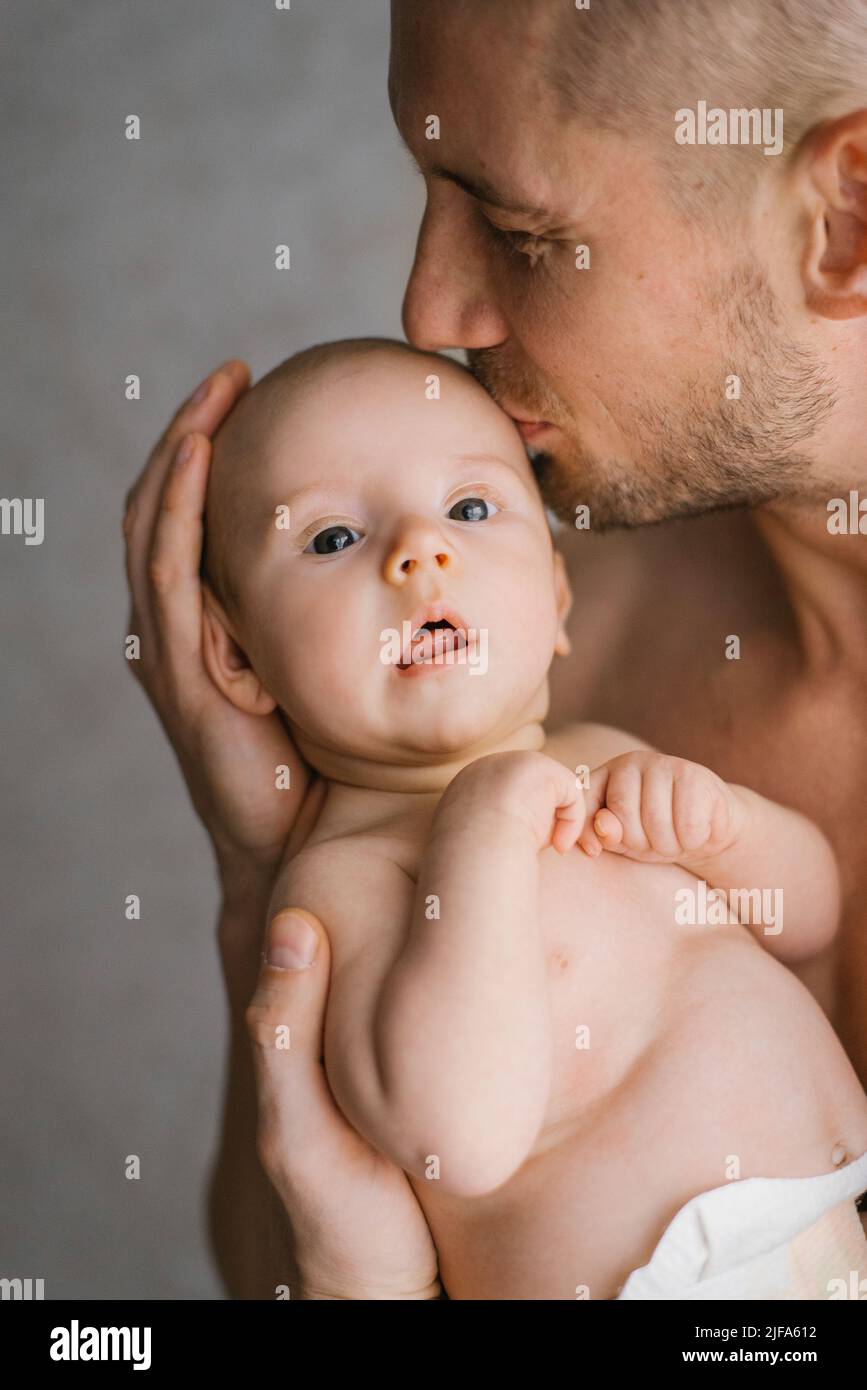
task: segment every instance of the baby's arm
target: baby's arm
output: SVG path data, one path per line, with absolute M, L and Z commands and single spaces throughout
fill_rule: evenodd
M 561 851 L 573 848 L 583 819 L 583 801 L 572 774 L 551 759 L 536 753 L 509 753 L 481 758 L 456 777 L 438 807 L 414 892 L 407 876 L 393 865 L 373 864 L 369 851 L 355 866 L 330 864 L 327 876 L 329 901 L 303 899 L 338 939 L 351 922 L 351 954 L 335 967 L 326 1021 L 325 1060 L 329 1085 L 349 1121 L 379 1150 L 416 1178 L 433 1178 L 442 1191 L 468 1196 L 494 1190 L 517 1169 L 529 1153 L 543 1119 L 550 1087 L 551 1027 L 545 956 L 538 918 L 538 853 L 552 840 Z M 291 896 L 298 903 L 300 885 L 292 885 Z
M 542 1123 L 550 1085 L 551 1027 L 545 958 L 538 916 L 538 852 L 552 841 L 562 852 L 573 847 L 583 820 L 583 800 L 572 775 L 542 754 L 512 753 L 484 757 L 462 771 L 440 802 L 420 872 L 414 912 L 407 941 L 386 982 L 378 1009 L 377 1034 L 385 1093 L 414 1136 L 410 1170 L 421 1177 L 428 1155 L 437 1155 L 443 1189 L 472 1195 L 495 1189 L 517 1169 L 530 1150 Z
M 727 784 L 708 769 L 685 760 L 643 750 L 618 755 L 591 773 L 587 802 L 587 822 L 578 843 L 591 855 L 607 849 L 644 862 L 676 862 L 714 887 L 724 890 L 743 921 L 768 952 L 789 963 L 812 957 L 833 939 L 840 911 L 839 876 L 833 850 L 817 826 L 797 812 L 772 802 L 747 788 Z M 763 904 L 773 904 L 771 919 L 762 919 Z

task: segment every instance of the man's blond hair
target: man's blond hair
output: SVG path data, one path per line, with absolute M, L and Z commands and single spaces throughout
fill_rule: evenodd
M 528 0 L 529 8 L 550 25 L 543 63 L 564 110 L 601 129 L 653 140 L 670 175 L 674 199 L 694 211 L 719 202 L 715 194 L 744 193 L 746 187 L 780 162 L 764 156 L 760 143 L 696 148 L 675 143 L 675 112 L 702 102 L 725 111 L 782 110 L 784 133 L 782 161 L 789 160 L 807 132 L 823 122 L 867 106 L 867 0 L 590 0 L 588 9 L 577 9 L 573 0 Z M 558 12 L 552 19 L 546 12 L 553 6 Z

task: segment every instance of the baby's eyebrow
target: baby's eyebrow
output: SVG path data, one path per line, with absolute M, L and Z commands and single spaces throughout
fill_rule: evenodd
M 279 497 L 275 497 L 272 512 L 279 506 L 287 506 L 290 511 L 290 517 L 293 508 L 312 499 L 320 501 L 327 506 L 343 489 L 319 482 L 312 482 Z
M 319 482 L 312 482 L 292 491 L 287 500 L 291 503 L 293 501 L 297 501 L 310 495 L 327 496 L 332 495 L 334 489 L 325 483 Z
M 345 489 L 332 488 L 320 482 L 313 482 L 282 494 L 274 494 L 263 502 L 261 513 L 257 510 L 258 519 L 255 523 L 256 533 L 263 536 L 266 544 L 277 543 L 278 539 L 299 528 L 296 516 L 302 507 L 305 516 L 320 509 L 324 512 L 337 509 L 337 504 L 345 495 Z
M 522 481 L 521 476 L 517 469 L 498 456 L 483 452 L 463 453 L 453 456 L 453 461 L 457 463 L 482 464 L 492 469 L 506 474 L 513 480 Z

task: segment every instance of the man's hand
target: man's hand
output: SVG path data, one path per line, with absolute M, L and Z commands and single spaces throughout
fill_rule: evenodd
M 141 658 L 128 662 L 155 708 L 176 753 L 194 805 L 213 840 L 223 876 L 248 874 L 251 866 L 266 873 L 276 868 L 294 813 L 286 795 L 275 787 L 275 767 L 297 763 L 297 754 L 277 713 L 267 717 L 247 716 L 227 701 L 210 681 L 202 661 L 202 601 L 200 575 L 203 512 L 213 433 L 249 385 L 249 370 L 243 362 L 231 360 L 215 371 L 180 408 L 157 444 L 128 496 L 123 525 L 131 609 L 128 632 L 141 638 Z
M 587 820 L 577 843 L 593 858 L 605 849 L 643 863 L 679 863 L 688 867 L 729 849 L 743 830 L 747 812 L 738 790 L 722 781 L 716 774 L 696 763 L 654 752 L 636 750 L 619 755 L 592 771 L 586 796 Z
M 306 911 L 291 909 L 278 913 L 270 924 L 256 992 L 245 1014 L 253 1050 L 259 1115 L 257 1145 L 259 1158 L 284 1207 L 292 1235 L 292 1268 L 289 1272 L 290 1296 L 304 1299 L 425 1300 L 440 1297 L 436 1251 L 423 1213 L 405 1173 L 370 1147 L 343 1117 L 330 1092 L 323 1066 L 323 1026 L 331 960 L 326 933 L 318 920 Z

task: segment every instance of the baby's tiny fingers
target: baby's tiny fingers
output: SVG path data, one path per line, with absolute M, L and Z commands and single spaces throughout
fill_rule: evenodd
M 641 819 L 642 770 L 638 764 L 624 759 L 613 767 L 605 792 L 605 806 L 620 823 L 622 847 L 630 852 L 646 852 L 650 847 Z
M 692 774 L 686 774 L 675 779 L 673 807 L 675 831 L 681 846 L 688 851 L 694 851 L 702 847 L 710 839 L 714 805 L 714 796 L 710 786 L 702 779 Z
M 552 846 L 559 854 L 565 854 L 574 848 L 578 840 L 582 822 L 578 820 L 563 819 L 558 817 L 555 824 L 552 836 Z
M 595 858 L 602 854 L 603 847 L 598 837 L 593 829 L 592 824 L 588 822 L 578 839 L 578 845 L 589 857 Z
M 593 827 L 602 844 L 605 849 L 611 849 L 620 845 L 623 839 L 623 825 L 615 814 L 607 807 L 603 807 L 596 815 L 593 822 Z
M 604 804 L 609 772 L 607 763 L 591 771 L 588 787 L 584 794 L 586 817 L 583 829 L 578 841 L 579 845 L 592 859 L 601 855 L 603 847 L 593 827 L 596 814 Z
M 552 847 L 560 853 L 565 853 L 575 847 L 585 822 L 585 799 L 580 791 L 576 793 L 570 790 L 568 796 L 555 810 L 555 818 L 551 841 Z
M 675 833 L 673 817 L 673 777 L 671 760 L 662 757 L 650 764 L 645 771 L 642 784 L 641 807 L 641 818 L 643 827 L 653 853 L 663 858 L 675 859 L 681 848 Z

